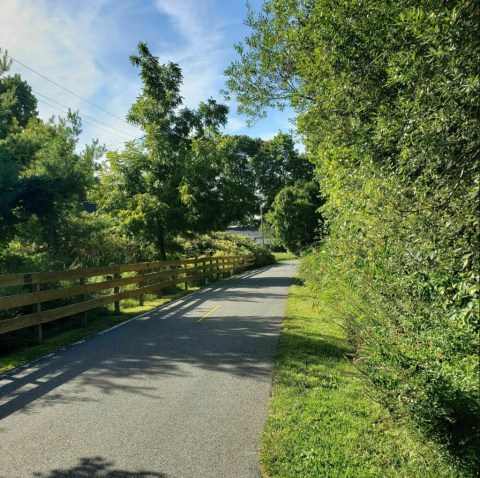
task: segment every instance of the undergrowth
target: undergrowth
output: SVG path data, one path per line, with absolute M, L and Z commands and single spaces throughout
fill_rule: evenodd
M 429 438 L 405 417 L 394 416 L 382 405 L 375 400 L 371 384 L 359 368 L 353 345 L 348 340 L 344 322 L 339 320 L 339 316 L 361 311 L 362 297 L 347 286 L 334 292 L 316 287 L 311 283 L 306 285 L 300 276 L 290 291 L 282 334 L 279 345 L 269 416 L 262 440 L 262 466 L 265 477 L 357 477 L 361 478 L 370 477 L 461 477 L 474 476 L 474 471 L 462 468 L 461 463 L 449 454 L 448 450 Z M 351 301 L 342 301 L 340 297 L 349 295 Z

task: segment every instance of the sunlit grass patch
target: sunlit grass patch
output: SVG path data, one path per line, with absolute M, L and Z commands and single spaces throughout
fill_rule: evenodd
M 369 385 L 351 361 L 350 349 L 341 327 L 330 319 L 327 307 L 322 308 L 322 291 L 313 292 L 298 279 L 290 292 L 284 325 L 279 345 L 269 416 L 262 440 L 262 469 L 266 477 L 296 478 L 329 477 L 444 477 L 467 476 L 460 473 L 438 446 L 429 442 L 408 424 L 395 422 L 384 409 L 369 397 Z
M 275 252 L 273 253 L 276 260 L 277 261 L 282 261 L 298 259 L 299 257 L 293 253 L 289 252 Z

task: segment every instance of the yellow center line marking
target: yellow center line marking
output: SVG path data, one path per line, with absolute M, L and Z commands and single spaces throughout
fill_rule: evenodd
M 219 305 L 215 307 L 198 319 L 197 322 L 199 322 L 205 319 L 206 318 L 218 309 L 222 305 Z

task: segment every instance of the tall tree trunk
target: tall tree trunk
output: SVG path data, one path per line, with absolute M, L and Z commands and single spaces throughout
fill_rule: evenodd
M 159 230 L 158 239 L 158 243 L 160 255 L 160 259 L 162 260 L 166 260 L 166 256 L 165 239 L 163 228 Z

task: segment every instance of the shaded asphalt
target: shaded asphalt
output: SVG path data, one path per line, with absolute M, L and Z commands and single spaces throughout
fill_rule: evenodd
M 0 478 L 7 478 L 241 478 L 260 478 L 258 459 L 259 438 L 266 418 L 275 353 L 289 287 L 297 264 L 292 261 L 249 272 L 213 285 L 181 299 L 0 377 Z

